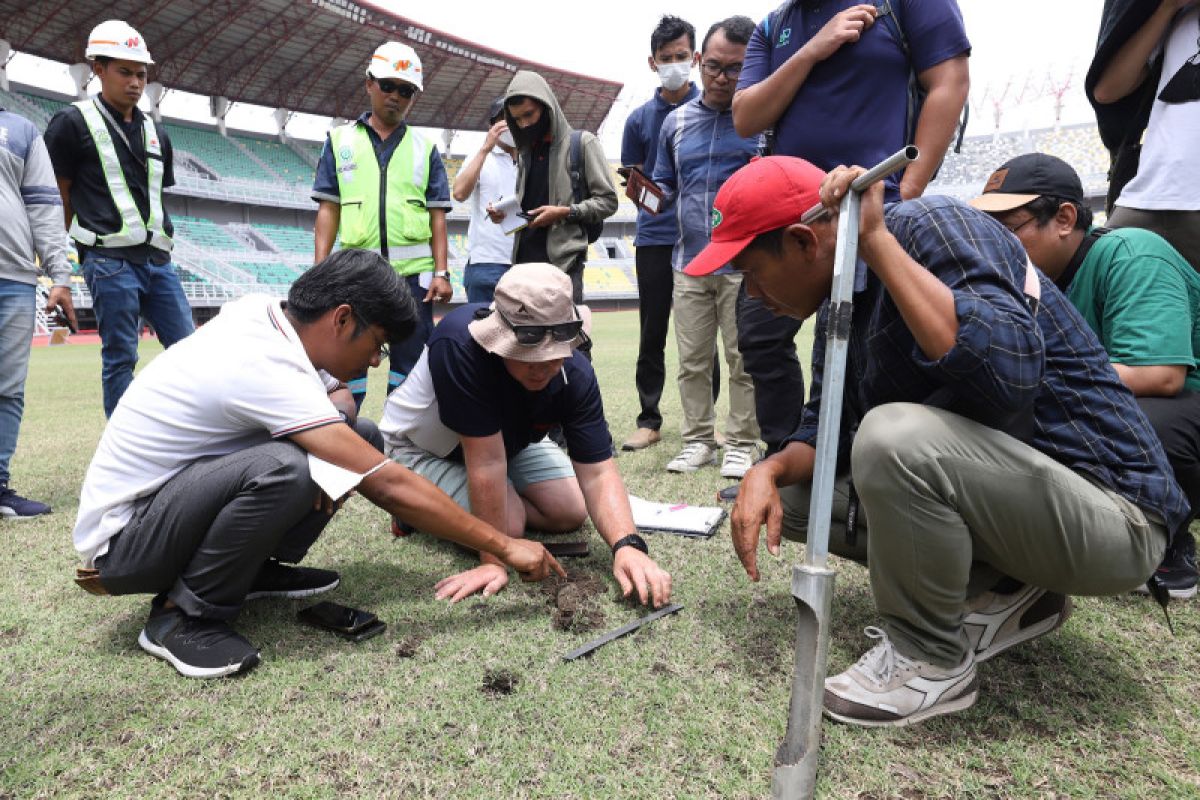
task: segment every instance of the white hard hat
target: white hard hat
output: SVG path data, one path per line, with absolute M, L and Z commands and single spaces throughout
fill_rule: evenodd
M 153 63 L 143 38 L 133 27 L 121 20 L 108 20 L 96 26 L 89 34 L 85 57 L 90 60 L 100 56 L 149 64 Z
M 391 41 L 385 43 L 376 49 L 366 71 L 367 76 L 377 79 L 396 79 L 406 81 L 416 86 L 417 90 L 423 90 L 422 75 L 422 66 L 419 56 L 410 46 L 397 42 Z

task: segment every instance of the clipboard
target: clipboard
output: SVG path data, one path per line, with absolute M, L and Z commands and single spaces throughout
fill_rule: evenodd
M 651 533 L 664 533 L 693 538 L 707 539 L 716 534 L 726 516 L 726 511 L 719 507 L 705 507 L 682 504 L 673 504 L 648 501 L 630 494 L 629 499 L 635 525 L 640 532 Z
M 621 167 L 619 171 L 626 179 L 625 194 L 639 208 L 652 215 L 657 215 L 662 210 L 664 193 L 638 166 Z

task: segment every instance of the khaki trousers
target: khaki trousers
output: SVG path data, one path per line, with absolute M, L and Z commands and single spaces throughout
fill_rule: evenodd
M 723 342 L 728 371 L 728 395 L 730 408 L 724 433 L 729 446 L 749 447 L 758 441 L 759 431 L 755 414 L 753 381 L 744 370 L 737 344 L 737 296 L 742 276 L 730 274 L 695 277 L 676 271 L 674 278 L 673 300 L 679 364 L 678 380 L 683 414 L 682 435 L 684 442 L 700 441 L 711 446 L 715 445 L 715 404 L 713 398 L 713 361 L 719 332 Z
M 858 547 L 848 549 L 845 538 L 846 490 L 844 477 L 835 498 L 829 551 L 868 563 L 873 595 L 887 632 L 902 653 L 946 667 L 961 663 L 969 646 L 961 623 L 966 600 L 1003 574 L 1035 586 L 1070 595 L 1111 595 L 1129 591 L 1144 583 L 1161 560 L 1168 536 L 1162 521 L 1017 439 L 949 412 L 917 404 L 897 403 L 876 407 L 865 416 L 854 439 L 850 469 L 861 506 L 858 524 Z M 785 537 L 802 541 L 806 536 L 811 484 L 782 488 Z

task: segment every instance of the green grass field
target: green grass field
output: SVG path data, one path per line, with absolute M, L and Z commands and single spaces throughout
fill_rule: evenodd
M 35 349 L 27 388 L 26 415 L 13 472 L 14 488 L 54 505 L 54 515 L 30 522 L 0 524 L 0 797 L 132 797 L 739 798 L 768 796 L 773 755 L 786 723 L 795 612 L 789 590 L 790 564 L 802 554 L 788 544 L 780 561 L 763 555 L 763 582 L 750 584 L 728 544 L 728 530 L 708 541 L 651 536 L 652 553 L 672 574 L 682 612 L 602 649 L 589 660 L 565 664 L 559 657 L 596 634 L 556 631 L 544 588 L 517 583 L 495 597 L 449 606 L 432 598 L 435 580 L 470 564 L 456 549 L 421 536 L 392 540 L 384 513 L 357 497 L 340 513 L 310 555 L 310 563 L 340 570 L 344 581 L 331 599 L 373 610 L 390 625 L 384 636 L 353 645 L 295 622 L 302 601 L 256 601 L 243 611 L 237 626 L 263 653 L 263 664 L 244 677 L 213 681 L 186 680 L 135 644 L 149 603 L 145 597 L 97 598 L 82 592 L 71 581 L 76 559 L 70 538 L 82 477 L 102 429 L 98 345 Z M 981 665 L 981 699 L 970 711 L 907 729 L 874 731 L 825 724 L 818 795 L 837 798 L 1200 797 L 1200 635 L 1195 604 L 1174 604 L 1175 639 L 1150 601 L 1131 597 L 1081 599 L 1065 628 Z M 617 461 L 632 493 L 660 500 L 711 503 L 722 482 L 714 469 L 688 476 L 669 475 L 661 468 L 680 446 L 678 394 L 668 382 L 664 443 Z M 596 361 L 615 438 L 623 439 L 635 418 L 636 313 L 598 314 Z M 876 622 L 865 569 L 834 559 L 838 575 L 830 669 L 839 672 L 866 648 L 862 627 Z M 605 631 L 640 616 L 640 609 L 618 600 L 605 546 L 591 530 L 592 556 L 570 565 L 598 577 L 608 589 L 599 606 Z M 382 400 L 382 375 L 374 376 L 366 413 L 377 416 Z

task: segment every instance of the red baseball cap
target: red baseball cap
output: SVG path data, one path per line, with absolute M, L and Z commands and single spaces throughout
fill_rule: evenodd
M 735 257 L 758 235 L 798 222 L 803 214 L 819 202 L 819 188 L 826 175 L 824 171 L 800 158 L 784 156 L 770 156 L 755 159 L 732 175 L 717 193 L 711 215 L 711 236 L 709 245 L 685 267 L 684 273 L 694 276 L 708 275 L 727 264 Z

